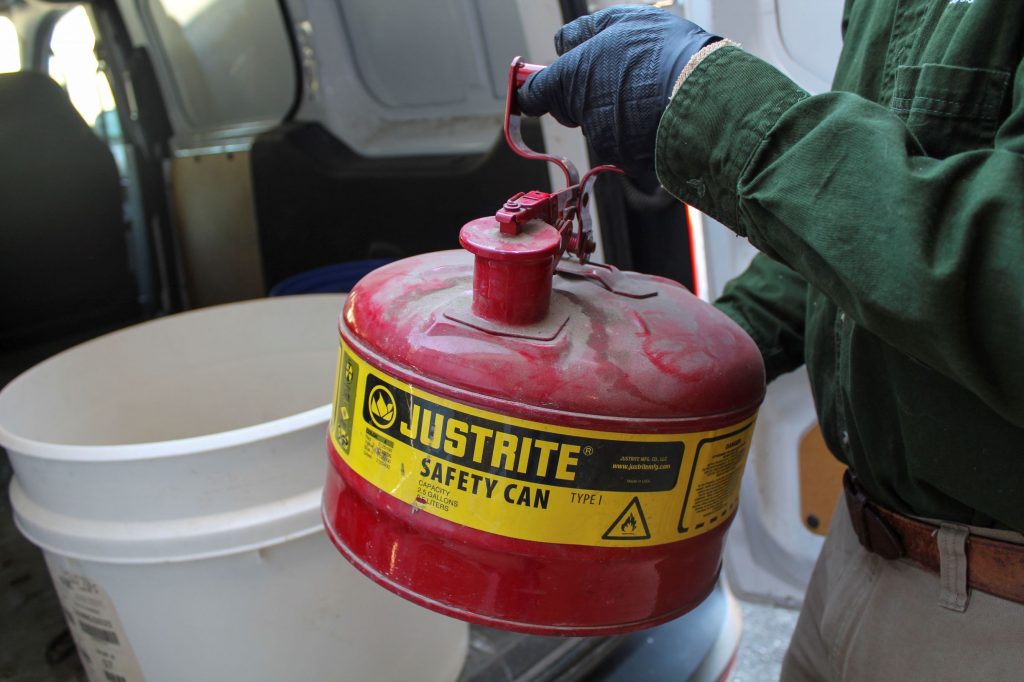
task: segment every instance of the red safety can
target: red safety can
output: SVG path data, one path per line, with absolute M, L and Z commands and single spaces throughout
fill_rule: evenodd
M 764 367 L 756 345 L 735 323 L 673 281 L 560 257 L 565 250 L 586 254 L 587 232 L 571 235 L 565 224 L 579 219 L 588 183 L 571 185 L 574 194 L 533 192 L 513 197 L 497 215 L 469 222 L 460 233 L 464 250 L 428 254 L 395 262 L 368 275 L 350 293 L 340 320 L 341 349 L 328 443 L 329 463 L 322 511 L 329 536 L 344 556 L 378 584 L 420 605 L 470 622 L 531 633 L 581 636 L 618 633 L 658 624 L 694 608 L 711 592 L 720 570 L 723 539 L 737 507 L 741 477 L 764 387 Z

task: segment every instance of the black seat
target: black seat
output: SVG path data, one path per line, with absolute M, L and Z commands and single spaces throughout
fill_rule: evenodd
M 0 352 L 94 331 L 100 332 L 139 318 L 137 288 L 129 266 L 120 177 L 112 153 L 75 111 L 63 89 L 43 73 L 31 72 L 0 74 Z

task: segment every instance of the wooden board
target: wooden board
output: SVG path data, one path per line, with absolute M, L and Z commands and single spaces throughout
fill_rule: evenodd
M 827 448 L 819 427 L 815 425 L 801 439 L 799 449 L 800 496 L 802 523 L 812 532 L 822 535 L 827 534 L 833 512 L 842 489 L 842 475 L 846 468 Z
M 255 214 L 248 152 L 227 152 L 176 158 L 171 162 L 171 180 L 181 253 L 191 307 L 199 307 L 265 296 L 266 291 Z

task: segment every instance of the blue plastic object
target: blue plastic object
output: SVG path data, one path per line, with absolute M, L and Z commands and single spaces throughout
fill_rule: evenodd
M 383 258 L 344 262 L 325 266 L 297 274 L 283 280 L 272 287 L 269 296 L 280 296 L 316 293 L 333 293 L 348 292 L 364 276 L 373 270 L 393 261 L 395 259 Z

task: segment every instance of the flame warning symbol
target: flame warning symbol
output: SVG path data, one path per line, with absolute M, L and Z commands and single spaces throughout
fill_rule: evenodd
M 372 420 L 377 427 L 383 429 L 387 429 L 393 425 L 396 419 L 397 414 L 396 403 L 394 398 L 390 391 L 383 385 L 378 385 L 373 388 L 370 393 L 368 398 L 369 408 L 369 413 Z
M 634 497 L 631 501 L 617 517 L 601 538 L 607 540 L 646 540 L 651 538 L 650 530 L 638 497 Z

